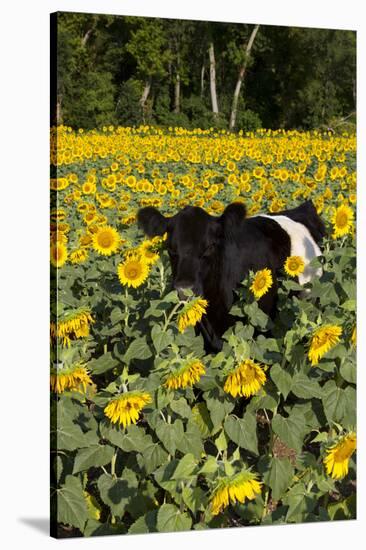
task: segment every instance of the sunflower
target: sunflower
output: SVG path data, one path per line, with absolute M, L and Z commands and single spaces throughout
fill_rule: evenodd
M 237 167 L 235 162 L 231 161 L 229 161 L 226 166 L 227 170 L 230 172 L 231 172 L 235 171 Z
M 65 210 L 59 208 L 57 209 L 53 209 L 50 214 L 50 218 L 52 222 L 63 222 L 66 218 L 66 214 Z
M 128 254 L 124 262 L 120 263 L 117 268 L 118 277 L 122 285 L 132 286 L 130 287 L 136 288 L 142 285 L 145 281 L 149 274 L 149 267 L 145 259 L 141 257 L 141 255 L 136 252 Z
M 69 346 L 72 339 L 75 339 L 88 336 L 89 334 L 90 324 L 95 322 L 88 307 L 81 307 L 75 310 L 67 311 L 58 318 L 56 323 L 52 321 L 50 327 L 51 339 L 56 340 L 57 338 L 61 339 L 63 345 Z
M 73 264 L 78 264 L 82 263 L 87 260 L 88 256 L 88 251 L 85 249 L 79 248 L 70 253 L 70 262 Z
M 152 265 L 153 264 L 159 259 L 159 254 L 157 254 L 154 250 L 154 243 L 151 241 L 144 241 L 139 248 L 139 251 L 143 259 L 148 265 Z
M 334 233 L 333 234 L 333 238 L 341 237 L 342 236 L 347 235 L 350 231 L 352 227 L 353 223 L 354 214 L 352 210 L 349 206 L 343 204 L 337 208 L 333 215 L 331 220 L 333 224 Z
M 237 502 L 244 503 L 246 499 L 252 500 L 261 493 L 262 482 L 257 481 L 257 475 L 251 471 L 247 470 L 233 476 L 221 479 L 213 492 L 210 502 L 210 504 L 212 515 L 218 515 L 224 508 L 228 507 L 230 503 L 234 504 Z
M 331 476 L 334 479 L 340 479 L 346 476 L 348 473 L 349 460 L 356 448 L 356 436 L 355 432 L 351 432 L 339 438 L 339 440 L 326 450 L 327 455 L 323 460 L 327 474 Z
M 78 363 L 70 367 L 58 369 L 54 368 L 51 369 L 51 374 L 50 378 L 51 390 L 56 393 L 62 393 L 66 390 L 77 391 L 81 392 L 81 387 L 85 393 L 87 386 L 92 385 L 93 382 L 89 375 L 89 371 L 83 363 Z
M 294 277 L 299 275 L 304 271 L 305 265 L 304 260 L 299 256 L 289 256 L 286 260 L 284 266 L 285 271 L 289 276 Z
M 98 228 L 97 232 L 93 236 L 93 248 L 99 253 L 103 255 L 108 256 L 117 251 L 119 245 L 120 239 L 119 235 L 116 229 L 110 226 L 106 225 Z
M 79 241 L 80 247 L 84 248 L 89 247 L 92 245 L 93 240 L 92 235 L 88 234 L 84 234 L 79 237 Z
M 136 424 L 141 411 L 144 406 L 152 401 L 150 394 L 138 391 L 128 391 L 121 394 L 117 397 L 111 399 L 108 404 L 104 409 L 105 415 L 110 419 L 112 423 L 118 423 L 123 425 L 123 427 L 129 426 L 131 423 Z
M 271 287 L 273 283 L 272 274 L 270 269 L 266 268 L 256 272 L 250 289 L 253 293 L 256 299 L 261 298 L 265 294 L 266 294 Z
M 89 516 L 95 520 L 99 520 L 101 515 L 101 507 L 95 497 L 86 491 L 84 490 L 83 492 Z
M 50 180 L 50 186 L 51 190 L 58 191 L 60 191 L 66 189 L 69 185 L 70 183 L 67 178 L 63 177 L 61 178 L 54 178 Z
M 355 325 L 352 331 L 351 338 L 351 342 L 354 347 L 356 346 L 357 336 L 357 326 Z
M 68 257 L 68 253 L 67 248 L 63 242 L 58 242 L 51 243 L 50 252 L 50 260 L 52 265 L 57 268 L 62 267 L 66 262 Z
M 266 381 L 266 376 L 264 371 L 261 366 L 249 359 L 244 361 L 234 370 L 227 376 L 224 387 L 224 392 L 231 394 L 234 398 L 238 395 L 243 396 L 247 398 L 255 394 L 259 391 Z
M 83 220 L 85 223 L 85 224 L 89 225 L 96 221 L 97 219 L 97 215 L 95 211 L 89 211 L 84 215 Z
M 308 352 L 308 356 L 311 362 L 312 366 L 317 365 L 320 359 L 332 348 L 339 342 L 339 338 L 342 333 L 342 327 L 335 325 L 325 325 L 314 332 L 311 340 L 310 347 Z
M 179 332 L 183 332 L 189 326 L 195 326 L 197 322 L 199 322 L 206 311 L 208 305 L 208 301 L 199 296 L 189 301 L 183 308 L 179 314 L 177 322 Z
M 55 244 L 56 243 L 60 243 L 67 244 L 68 240 L 68 239 L 67 235 L 61 232 L 57 231 L 57 228 L 55 231 L 51 231 L 50 236 L 50 241 L 51 245 Z
M 188 361 L 182 366 L 169 374 L 164 384 L 168 389 L 174 389 L 185 388 L 188 386 L 193 386 L 200 378 L 205 372 L 204 366 L 200 360 L 193 359 Z

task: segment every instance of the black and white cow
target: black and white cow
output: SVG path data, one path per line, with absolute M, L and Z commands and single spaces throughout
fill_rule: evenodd
M 168 232 L 167 247 L 171 263 L 174 287 L 182 298 L 187 288 L 208 300 L 208 308 L 199 325 L 199 329 L 204 337 L 206 351 L 219 351 L 222 346 L 221 336 L 236 320 L 229 314 L 234 298 L 233 291 L 246 276 L 250 270 L 255 271 L 265 268 L 272 269 L 273 286 L 258 302 L 261 309 L 273 317 L 275 311 L 277 288 L 276 271 L 282 268 L 287 257 L 291 255 L 301 256 L 305 262 L 305 270 L 299 277 L 299 282 L 303 284 L 321 273 L 309 266 L 310 261 L 321 253 L 319 245 L 325 234 L 325 227 L 311 201 L 306 201 L 298 207 L 271 215 L 262 214 L 247 218 L 245 206 L 240 203 L 233 203 L 227 206 L 220 217 L 212 216 L 199 207 L 187 206 L 171 217 L 166 217 L 153 207 L 146 207 L 139 210 L 137 217 L 139 226 L 149 238 Z

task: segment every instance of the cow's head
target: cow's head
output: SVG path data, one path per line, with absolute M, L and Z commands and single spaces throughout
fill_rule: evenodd
M 197 295 L 203 295 L 204 282 L 219 268 L 220 256 L 226 241 L 234 238 L 236 229 L 245 216 L 245 206 L 240 203 L 234 203 L 226 207 L 221 217 L 213 217 L 199 207 L 187 206 L 172 217 L 166 217 L 153 207 L 146 207 L 139 210 L 137 217 L 139 226 L 149 238 L 167 233 L 167 247 L 171 262 L 174 288 L 178 291 L 179 297 L 184 298 L 184 289 L 190 289 Z

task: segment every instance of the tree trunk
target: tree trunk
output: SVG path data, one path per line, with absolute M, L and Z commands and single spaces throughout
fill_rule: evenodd
M 217 99 L 216 86 L 216 68 L 215 64 L 214 45 L 212 41 L 209 46 L 210 71 L 210 88 L 212 107 L 212 111 L 215 117 L 217 116 L 219 112 Z
M 245 78 L 246 70 L 251 50 L 257 33 L 260 25 L 256 25 L 253 30 L 246 46 L 245 53 L 245 58 L 244 62 L 240 67 L 237 81 L 233 97 L 230 119 L 229 127 L 230 131 L 234 129 L 236 123 L 237 109 L 238 101 L 242 84 Z
M 205 74 L 205 66 L 206 65 L 202 64 L 201 73 L 201 91 L 200 95 L 202 99 L 204 95 L 204 88 L 205 82 L 204 78 Z
M 82 39 L 81 43 L 82 47 L 85 47 L 87 42 L 89 39 L 94 29 L 95 28 L 90 28 L 85 34 Z
M 56 106 L 56 115 L 55 113 L 56 120 L 56 124 L 57 126 L 62 124 L 62 95 L 58 95 L 57 97 Z
M 176 113 L 180 113 L 180 77 L 179 73 L 177 73 L 175 83 L 174 105 L 174 112 Z
M 140 104 L 142 109 L 142 114 L 143 122 L 145 125 L 145 112 L 146 102 L 150 92 L 151 88 L 151 78 L 150 78 L 145 82 L 145 86 L 140 100 Z

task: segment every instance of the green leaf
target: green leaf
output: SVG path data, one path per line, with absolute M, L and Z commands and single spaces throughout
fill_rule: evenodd
M 106 474 L 102 474 L 97 481 L 97 485 L 99 490 L 100 496 L 104 503 L 108 505 L 111 511 L 114 516 L 122 517 L 125 511 L 125 508 L 131 498 L 135 497 L 138 493 L 137 486 L 138 488 L 138 481 L 136 475 L 132 470 L 125 468 L 122 474 L 121 478 L 114 479 L 112 476 Z
M 352 299 L 353 300 L 348 300 L 344 302 L 341 306 L 342 308 L 347 310 L 348 311 L 355 312 L 356 310 L 356 300 Z
M 178 419 L 173 423 L 171 424 L 159 419 L 155 431 L 157 436 L 163 444 L 170 454 L 174 455 L 177 445 L 184 435 L 184 430 L 182 420 Z
M 184 502 L 193 514 L 195 514 L 199 511 L 204 511 L 207 507 L 208 501 L 206 493 L 199 487 L 192 488 L 187 486 L 185 486 L 182 491 L 182 497 Z
M 256 418 L 254 414 L 250 412 L 246 412 L 241 420 L 231 415 L 226 418 L 224 425 L 225 432 L 232 441 L 237 445 L 255 454 L 258 454 L 258 445 L 256 427 Z
M 272 496 L 273 500 L 279 500 L 289 487 L 292 479 L 294 475 L 294 468 L 291 464 L 288 458 L 281 458 L 275 457 L 271 459 L 269 469 L 264 475 L 264 481 L 272 490 Z
M 268 322 L 268 316 L 259 308 L 258 303 L 255 301 L 250 304 L 244 306 L 244 310 L 252 326 L 261 328 L 265 328 Z
M 157 516 L 158 510 L 151 510 L 144 515 L 138 518 L 129 528 L 128 533 L 133 534 L 139 534 L 146 533 L 157 532 Z
M 221 452 L 227 450 L 229 441 L 230 441 L 229 437 L 225 432 L 223 428 L 215 439 L 215 445 L 218 451 Z
M 303 291 L 303 286 L 296 282 L 297 281 L 288 280 L 284 280 L 282 284 L 283 284 L 284 288 L 286 288 L 286 290 L 299 291 Z
M 208 475 L 212 474 L 216 472 L 218 468 L 218 465 L 216 460 L 214 456 L 209 455 L 205 461 L 203 465 L 199 471 L 199 473 Z
M 115 307 L 112 311 L 110 315 L 110 319 L 113 326 L 114 325 L 119 322 L 122 321 L 125 315 L 120 307 Z
M 79 449 L 76 455 L 74 465 L 73 474 L 83 471 L 87 470 L 91 467 L 98 467 L 103 466 L 110 463 L 113 455 L 114 451 L 113 447 L 106 445 L 93 445 L 87 448 Z
M 88 362 L 88 366 L 93 374 L 101 374 L 110 370 L 118 366 L 119 364 L 118 360 L 112 357 L 111 352 L 108 352 L 96 359 L 92 359 Z
M 182 397 L 178 399 L 175 399 L 169 403 L 171 410 L 183 418 L 186 419 L 191 417 L 192 413 L 191 409 L 187 403 L 187 400 L 183 397 Z
M 356 391 L 354 387 L 348 386 L 344 391 L 345 396 L 346 400 L 346 405 L 343 420 L 344 427 L 349 428 L 347 429 L 355 428 L 357 420 L 356 415 Z
M 175 505 L 171 504 L 163 504 L 160 508 L 158 512 L 157 519 L 157 528 L 159 532 L 166 532 L 185 531 L 190 530 L 192 523 L 191 517 L 186 513 L 182 513 Z
M 136 338 L 132 343 L 131 343 L 123 357 L 123 359 L 126 363 L 130 363 L 134 359 L 138 359 L 142 360 L 150 358 L 152 355 L 151 351 L 148 345 L 146 340 L 146 336 Z
M 195 469 L 196 469 L 197 463 L 192 453 L 188 453 L 181 459 L 179 461 L 172 477 L 172 479 L 177 480 L 182 480 L 184 481 L 189 479 L 192 475 Z
M 345 393 L 342 389 L 337 386 L 333 380 L 330 380 L 324 385 L 323 390 L 323 405 L 325 414 L 329 423 L 333 422 L 333 421 L 342 423 L 342 420 L 346 410 L 347 402 Z
M 155 324 L 151 332 L 151 335 L 154 346 L 157 353 L 159 353 L 171 344 L 173 340 L 173 334 L 171 329 L 165 332 L 162 329 L 161 325 Z
M 89 518 L 84 529 L 83 533 L 85 537 L 114 535 L 125 534 L 126 532 L 125 526 L 120 523 L 117 525 L 113 525 L 105 523 L 102 523 L 93 518 Z
M 205 402 L 198 402 L 192 409 L 193 419 L 199 428 L 203 438 L 207 438 L 213 431 L 213 425 Z
M 153 443 L 143 451 L 142 456 L 143 460 L 143 464 L 147 475 L 151 474 L 155 470 L 161 465 L 168 459 L 168 454 L 159 443 Z
M 352 358 L 345 358 L 344 362 L 341 365 L 340 369 L 340 373 L 343 379 L 347 382 L 354 384 L 356 384 L 356 376 L 357 372 L 356 365 Z
M 271 367 L 270 376 L 280 392 L 284 397 L 286 399 L 290 391 L 291 391 L 292 379 L 291 375 L 287 372 L 286 372 L 280 365 L 276 364 Z
M 88 518 L 88 514 L 87 507 L 83 492 L 83 488 L 78 477 L 68 475 L 65 480 L 65 484 L 57 492 L 57 520 L 59 523 L 63 523 L 67 525 L 71 525 L 78 528 L 83 532 L 85 524 Z
M 308 377 L 305 373 L 296 373 L 292 379 L 292 383 L 291 390 L 297 397 L 305 399 L 317 398 L 321 398 L 322 394 L 321 389 L 317 381 Z
M 143 428 L 136 425 L 131 425 L 125 430 L 104 422 L 100 422 L 100 428 L 101 436 L 109 442 L 127 452 L 135 451 L 139 452 L 143 452 L 146 447 L 152 443 L 152 437 L 146 434 Z
M 156 483 L 160 485 L 163 489 L 171 494 L 175 498 L 177 495 L 177 481 L 173 479 L 173 475 L 176 468 L 178 464 L 178 459 L 172 459 L 171 461 L 167 462 L 161 466 L 153 473 Z
M 228 414 L 232 411 L 234 407 L 234 403 L 231 397 L 224 393 L 221 389 L 216 387 L 208 392 L 205 392 L 204 396 L 209 410 L 211 418 L 214 428 L 221 427 L 222 422 L 227 414 Z
M 314 495 L 308 494 L 303 483 L 298 483 L 286 494 L 283 500 L 284 504 L 288 505 L 288 510 L 286 516 L 286 521 L 291 522 L 295 522 L 297 523 L 303 521 L 314 509 L 316 505 L 317 500 Z
M 71 451 L 91 445 L 95 445 L 99 443 L 99 438 L 97 434 L 97 424 L 93 416 L 91 415 L 86 406 L 76 402 L 70 398 L 63 397 L 57 404 L 57 422 L 51 423 L 51 428 L 56 427 L 56 430 L 51 431 L 54 441 L 52 445 L 53 448 L 61 449 Z
M 329 515 L 331 520 L 356 519 L 356 494 L 353 494 L 348 497 L 342 501 L 329 504 L 327 510 L 328 508 Z
M 272 429 L 287 446 L 294 449 L 299 452 L 301 450 L 303 442 L 303 438 L 306 431 L 305 418 L 300 415 L 290 414 L 290 416 L 286 418 L 277 413 L 272 420 Z
M 200 431 L 198 427 L 194 422 L 190 420 L 187 424 L 185 433 L 181 441 L 177 442 L 177 449 L 184 454 L 188 453 L 192 453 L 199 460 L 204 449 Z

